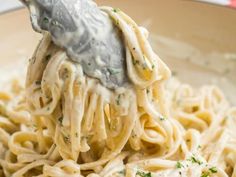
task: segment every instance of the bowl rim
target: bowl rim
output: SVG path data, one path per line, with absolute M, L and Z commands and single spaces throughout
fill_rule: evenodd
M 26 8 L 26 7 L 22 5 L 20 6 L 13 7 L 3 11 L 0 11 L 0 16 L 3 15 L 13 12 L 19 10 Z
M 197 3 L 201 4 L 199 3 L 204 4 L 210 6 L 218 6 L 223 7 L 229 9 L 236 10 L 236 7 L 235 7 L 228 5 L 223 5 L 221 4 L 208 1 L 196 0 L 191 1 L 197 4 Z M 5 14 L 13 12 L 19 10 L 26 8 L 22 3 L 21 5 L 14 7 L 8 9 L 0 12 L 0 16 Z

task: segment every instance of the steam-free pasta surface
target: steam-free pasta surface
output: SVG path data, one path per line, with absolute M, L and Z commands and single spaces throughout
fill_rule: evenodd
M 236 109 L 229 104 L 220 90 L 214 86 L 203 86 L 199 88 L 194 88 L 171 77 L 171 73 L 167 66 L 153 51 L 148 41 L 148 32 L 143 28 L 138 26 L 132 19 L 122 12 L 109 7 L 103 7 L 102 10 L 110 16 L 122 32 L 124 38 L 126 51 L 126 61 L 127 77 L 132 81 L 129 85 L 112 90 L 105 87 L 97 80 L 85 75 L 81 66 L 71 61 L 67 56 L 64 50 L 54 45 L 49 34 L 45 32 L 41 41 L 29 63 L 25 87 L 20 84 L 18 80 L 13 80 L 0 90 L 0 176 L 13 177 L 29 177 L 33 176 L 44 177 L 144 177 L 208 177 L 215 176 L 219 177 L 236 176 L 236 137 L 235 133 L 236 119 Z

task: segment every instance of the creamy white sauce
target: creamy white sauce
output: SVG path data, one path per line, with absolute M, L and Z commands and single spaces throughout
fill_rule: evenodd
M 104 85 L 109 88 L 115 88 L 124 84 L 127 80 L 126 74 L 125 53 L 124 44 L 119 30 L 113 23 L 109 16 L 100 10 L 96 4 L 91 0 L 49 0 L 31 0 L 28 5 L 31 13 L 31 21 L 34 29 L 39 32 L 45 31 L 49 31 L 55 44 L 65 49 L 68 55 L 72 60 L 81 64 L 85 73 L 89 76 L 99 79 L 102 83 Z
M 183 41 L 178 40 L 170 38 L 163 36 L 158 36 L 153 33 L 150 37 L 150 41 L 154 49 L 158 50 L 158 54 L 163 60 L 171 68 L 172 74 L 183 82 L 192 85 L 197 88 L 203 85 L 215 85 L 222 89 L 225 94 L 227 98 L 231 103 L 236 104 L 236 97 L 235 93 L 236 87 L 236 53 L 220 53 L 216 51 L 214 52 L 205 52 L 201 51 L 195 47 L 190 44 Z

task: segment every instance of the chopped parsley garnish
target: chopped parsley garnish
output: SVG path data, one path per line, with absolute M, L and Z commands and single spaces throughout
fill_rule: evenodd
M 37 131 L 38 129 L 36 124 L 31 125 L 33 126 L 34 131 Z
M 137 136 L 136 134 L 132 133 L 131 137 L 134 138 L 138 137 Z
M 64 141 L 68 143 L 70 142 L 70 140 L 69 136 L 64 136 Z
M 201 177 L 210 177 L 210 174 L 215 173 L 217 173 L 217 168 L 216 167 L 212 167 L 208 169 L 210 170 L 206 172 L 206 171 L 202 173 Z
M 189 159 L 187 159 L 193 163 L 196 163 L 200 165 L 204 162 L 202 162 L 195 157 L 193 156 Z
M 126 174 L 126 171 L 124 170 L 122 170 L 118 172 L 119 174 L 124 175 Z
M 116 13 L 120 11 L 120 9 L 118 8 L 114 8 L 113 11 L 114 12 Z
M 121 98 L 121 94 L 119 94 L 116 100 L 116 104 L 119 105 L 120 105 Z
M 133 60 L 133 65 L 135 65 L 139 64 L 139 61 L 134 59 Z
M 78 137 L 78 132 L 77 133 L 76 131 L 75 136 Z
M 151 177 L 151 175 L 152 177 L 151 172 L 145 173 L 146 172 L 137 171 L 136 175 L 139 175 L 141 177 Z
M 61 118 L 58 118 L 58 120 L 60 124 L 61 125 L 62 125 L 63 119 L 63 117 L 59 117 Z
M 37 85 L 41 85 L 41 81 L 37 80 L 39 81 L 35 81 L 36 86 Z
M 48 61 L 50 60 L 51 56 L 49 53 L 47 56 L 46 54 L 45 60 Z
M 208 172 L 203 172 L 201 176 L 202 177 L 210 177 L 210 173 Z
M 36 60 L 36 57 L 32 57 L 30 60 L 30 63 L 32 60 L 32 64 L 34 64 Z
M 119 20 L 116 20 L 116 25 L 119 25 Z
M 176 168 L 180 168 L 184 167 L 182 163 L 178 161 L 176 165 Z
M 146 91 L 147 94 L 151 92 L 150 91 L 148 88 Z
M 82 83 L 83 82 L 80 81 L 76 82 L 76 84 L 81 85 Z
M 45 18 L 44 16 L 43 21 L 45 24 L 49 23 L 49 20 L 46 16 Z
M 154 63 L 152 66 L 152 69 L 156 68 L 155 67 Z
M 159 117 L 161 121 L 167 120 L 166 119 L 166 118 L 162 116 Z
M 216 167 L 212 167 L 208 170 L 212 172 L 210 173 L 217 173 L 217 168 Z

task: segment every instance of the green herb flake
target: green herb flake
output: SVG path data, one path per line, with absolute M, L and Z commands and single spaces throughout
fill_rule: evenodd
M 141 177 L 152 177 L 151 172 L 145 173 L 146 172 L 137 171 L 136 175 L 140 176 Z
M 113 8 L 113 12 L 117 13 L 118 12 L 121 10 L 118 8 Z
M 117 19 L 116 21 L 116 25 L 118 26 L 119 25 L 119 21 Z
M 36 86 L 37 85 L 41 85 L 41 81 L 40 80 L 36 80 L 38 81 L 35 81 Z
M 51 56 L 49 53 L 47 56 L 46 54 L 45 61 L 48 62 L 50 60 Z
M 131 136 L 132 138 L 136 138 L 138 136 L 136 134 L 132 134 Z
M 126 175 L 126 171 L 124 170 L 120 170 L 122 171 L 117 172 L 122 175 Z
M 212 172 L 210 173 L 217 173 L 217 168 L 216 167 L 212 167 L 208 170 Z
M 198 149 L 201 149 L 202 148 L 201 145 L 198 145 Z
M 65 142 L 70 143 L 70 139 L 69 136 L 64 136 L 64 140 Z
M 46 16 L 45 18 L 44 16 L 43 21 L 45 24 L 49 23 L 49 20 Z
M 78 137 L 78 132 L 76 132 L 75 135 L 75 137 Z
M 36 57 L 32 57 L 31 62 L 32 60 L 32 64 L 34 64 L 36 60 Z
M 152 69 L 156 68 L 155 67 L 154 63 L 152 66 Z
M 61 118 L 58 118 L 58 120 L 60 124 L 61 125 L 62 125 L 63 119 L 63 117 L 59 117 Z
M 83 82 L 80 81 L 76 82 L 76 84 L 81 85 L 82 83 Z
M 180 168 L 184 167 L 182 163 L 178 161 L 176 164 L 176 168 Z
M 201 177 L 210 177 L 210 173 L 208 172 L 203 172 L 201 175 Z
M 118 105 L 120 105 L 120 102 L 117 98 L 116 103 Z
M 193 156 L 189 159 L 187 159 L 193 163 L 196 163 L 200 165 L 204 162 L 202 162 L 195 157 Z
M 139 61 L 134 59 L 131 61 L 133 61 L 133 65 L 138 65 L 139 63 Z
M 166 118 L 162 116 L 159 117 L 161 121 L 167 120 L 166 119 Z
M 116 104 L 119 105 L 120 105 L 121 98 L 121 94 L 119 94 L 116 100 Z
M 146 89 L 146 93 L 149 94 L 150 92 L 150 90 L 148 89 Z

